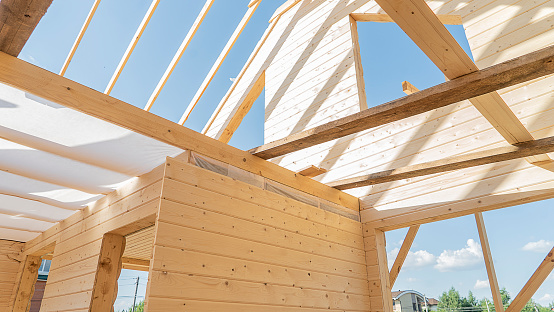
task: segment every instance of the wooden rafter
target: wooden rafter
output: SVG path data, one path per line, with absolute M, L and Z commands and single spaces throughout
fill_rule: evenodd
M 106 94 L 110 94 L 121 73 L 140 38 L 151 18 L 158 5 L 160 0 L 153 0 L 141 23 L 138 28 L 133 37 L 130 43 L 119 64 L 111 78 L 104 92 Z
M 219 69 L 237 40 L 240 35 L 246 26 L 261 2 L 261 0 L 254 3 L 247 11 L 226 44 L 199 88 L 183 114 L 179 120 L 179 124 L 183 125 L 190 115 L 190 114 L 206 90 Z
M 0 51 L 13 56 L 18 56 L 35 28 L 51 4 L 53 0 L 21 0 L 17 1 L 0 1 Z
M 288 0 L 278 8 L 277 9 L 272 16 L 269 21 L 269 23 L 271 23 L 281 16 L 283 14 L 292 8 L 302 0 Z
M 480 239 L 485 264 L 487 271 L 489 282 L 494 303 L 496 312 L 504 312 L 504 309 L 496 274 L 493 261 L 486 230 L 482 213 L 480 212 L 475 214 L 476 222 Z
M 444 74 L 449 79 L 453 79 L 479 70 L 475 64 L 446 28 L 424 0 L 375 0 L 383 10 L 390 15 L 393 19 Z M 534 139 L 533 137 L 496 91 L 489 94 L 484 94 L 470 101 L 476 108 L 506 140 L 510 144 L 529 141 Z M 538 155 L 527 160 L 531 162 L 551 160 L 547 155 Z
M 403 80 L 402 85 L 403 92 L 407 94 L 408 95 L 412 94 L 416 92 L 421 91 L 419 89 L 414 86 L 409 82 L 408 81 L 404 81 Z
M 145 110 L 149 111 L 159 95 L 185 51 L 199 28 L 210 9 L 213 4 L 215 0 L 206 0 L 204 5 L 180 46 L 166 70 L 157 85 L 155 89 L 151 95 L 145 107 Z
M 351 15 L 356 21 L 363 22 L 379 22 L 383 23 L 390 22 L 395 22 L 388 14 L 376 13 L 352 13 Z M 440 22 L 445 25 L 462 25 L 462 19 L 460 15 L 437 15 Z
M 176 147 L 186 150 L 190 150 L 276 181 L 355 210 L 359 208 L 358 198 L 327 186 L 323 184 L 255 156 L 245 151 L 240 150 L 165 119 L 102 93 L 60 76 L 4 53 L 0 53 L 0 82 L 89 115 Z
M 488 93 L 493 91 L 544 76 L 554 72 L 554 45 L 541 50 L 474 72 L 407 96 L 319 126 L 258 147 L 250 150 L 251 153 L 264 159 L 268 159 L 276 157 L 346 136 L 355 133 L 409 117 L 464 100 Z
M 360 111 L 368 108 L 367 101 L 363 72 L 362 59 L 360 51 L 358 31 L 356 19 L 351 16 L 349 18 L 351 36 L 352 38 L 352 48 L 354 60 L 356 75 L 356 81 L 358 92 L 358 96 Z
M 545 138 L 503 147 L 495 148 L 483 151 L 471 153 L 463 155 L 449 157 L 438 160 L 384 171 L 328 183 L 328 185 L 341 190 L 394 181 L 421 176 L 466 168 L 516 159 L 552 152 L 554 152 L 554 136 Z
M 391 288 L 393 287 L 400 271 L 412 245 L 418 231 L 420 225 L 416 225 L 409 228 L 408 232 L 403 242 L 398 254 L 390 271 L 390 284 Z
M 59 75 L 64 76 L 67 69 L 80 43 L 98 7 L 100 3 L 100 0 L 95 0 L 91 9 L 73 45 L 60 71 Z
M 206 134 L 221 111 L 223 107 L 231 95 L 249 67 L 264 44 L 274 28 L 280 18 L 276 18 L 266 30 L 261 39 L 258 43 L 253 52 L 243 67 L 243 68 L 223 98 L 205 126 L 202 133 Z
M 517 312 L 521 311 L 552 271 L 554 268 L 554 246 L 551 251 L 547 255 L 540 265 L 521 290 L 506 310 L 506 312 Z

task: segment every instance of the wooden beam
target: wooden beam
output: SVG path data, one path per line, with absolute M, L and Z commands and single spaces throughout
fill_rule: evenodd
M 420 226 L 416 225 L 409 228 L 408 232 L 404 240 L 397 256 L 391 269 L 390 274 L 390 284 L 391 288 L 393 287 L 401 269 L 404 262 L 407 256 L 415 238 L 417 233 Z
M 222 142 L 228 143 L 244 118 L 251 108 L 254 103 L 258 98 L 265 86 L 265 72 L 264 70 L 253 85 L 251 85 L 250 89 L 239 106 L 226 125 L 220 132 L 221 135 L 219 136 L 218 140 Z
M 407 96 L 325 124 L 252 149 L 251 153 L 264 159 L 268 159 L 283 155 L 325 142 L 412 116 L 500 89 L 550 74 L 554 72 L 554 45 L 543 49 L 446 82 Z
M 376 0 L 380 7 L 391 16 L 394 20 L 444 74 L 449 79 L 454 79 L 467 74 L 478 71 L 478 68 L 434 13 L 424 0 L 413 0 L 409 1 L 399 0 Z M 484 94 L 478 98 L 469 100 L 501 135 L 511 144 L 533 140 L 533 137 L 496 91 L 489 94 Z M 528 162 L 545 161 L 551 160 L 546 154 L 530 158 Z
M 261 0 L 250 6 L 247 11 L 233 33 L 225 46 L 218 57 L 207 75 L 191 101 L 180 119 L 179 124 L 183 125 L 190 115 L 190 114 L 206 90 L 222 64 L 252 16 L 261 2 Z
M 157 85 L 155 89 L 151 95 L 145 107 L 145 111 L 149 111 L 159 95 L 165 84 L 169 78 L 188 46 L 192 40 L 195 34 L 199 28 L 214 2 L 214 0 L 207 0 L 200 12 L 187 34 L 173 58 Z
M 27 255 L 25 261 L 19 282 L 12 312 L 24 312 L 28 311 L 31 299 L 34 292 L 34 287 L 37 280 L 38 274 L 38 270 L 41 264 L 42 258 L 38 256 Z
M 21 51 L 37 25 L 51 4 L 53 0 L 5 0 L 0 2 L 0 51 L 17 57 Z
M 352 47 L 354 59 L 355 68 L 357 85 L 358 92 L 358 96 L 360 111 L 364 110 L 368 108 L 365 88 L 365 84 L 363 74 L 362 58 L 360 53 L 359 38 L 358 34 L 357 23 L 355 19 L 351 16 L 349 17 L 350 23 L 350 27 L 352 42 Z
M 382 23 L 391 22 L 395 22 L 388 14 L 376 13 L 351 13 L 351 15 L 356 21 L 361 22 L 378 22 Z M 437 15 L 440 22 L 445 25 L 462 25 L 462 17 L 459 15 Z
M 551 251 L 547 255 L 534 273 L 511 303 L 506 310 L 506 312 L 518 312 L 522 310 L 526 304 L 528 302 L 552 271 L 554 268 L 554 246 Z
M 113 305 L 117 296 L 117 290 L 118 286 L 117 282 L 122 268 L 122 257 L 125 247 L 125 236 L 108 233 L 103 236 L 102 242 L 92 295 L 89 311 L 92 312 L 96 312 L 113 311 Z
M 390 282 L 390 277 L 388 269 L 388 265 L 386 249 L 386 244 L 385 231 L 375 230 L 375 236 L 377 256 L 377 260 L 379 271 L 379 279 L 381 283 L 380 288 L 380 294 L 382 298 L 383 307 L 372 307 L 372 310 L 378 311 L 391 312 L 393 311 L 392 302 L 392 296 L 391 294 L 392 286 Z
M 552 152 L 554 152 L 554 137 L 549 137 L 541 139 L 482 151 L 458 156 L 454 156 L 434 161 L 393 169 L 361 176 L 337 181 L 326 184 L 341 190 L 342 190 L 394 181 L 421 176 L 466 168 L 516 159 Z
M 292 8 L 302 0 L 289 0 L 284 3 L 278 8 L 277 9 L 272 16 L 269 21 L 269 23 L 271 23 L 285 13 Z
M 403 92 L 407 94 L 408 95 L 415 93 L 419 91 L 421 91 L 420 90 L 407 81 L 403 81 L 402 84 L 402 86 Z
M 245 151 L 240 150 L 165 119 L 102 93 L 28 63 L 5 53 L 0 53 L 0 82 L 4 83 L 56 103 L 111 123 L 184 150 L 190 150 L 248 171 L 279 182 L 291 187 L 333 202 L 358 212 L 359 206 L 358 198 L 325 185 L 255 156 Z
M 73 45 L 60 71 L 59 75 L 64 76 L 67 69 L 80 43 L 93 17 L 96 11 L 96 10 L 100 3 L 100 0 L 95 0 L 91 9 Z
M 106 94 L 110 94 L 121 73 L 127 62 L 130 56 L 143 33 L 159 3 L 160 0 L 153 0 L 141 23 L 138 28 L 133 37 L 119 64 L 111 78 L 104 92 Z
M 475 215 L 478 230 L 483 254 L 488 276 L 489 282 L 494 303 L 496 312 L 504 312 L 504 309 L 496 274 L 487 234 L 482 213 L 478 211 Z
M 308 166 L 308 167 L 298 171 L 298 173 L 304 176 L 309 177 L 311 178 L 327 172 L 327 170 L 323 168 L 318 167 L 311 165 L 312 166 Z
M 204 127 L 202 131 L 203 134 L 206 134 L 221 111 L 223 107 L 239 83 L 253 61 L 269 36 L 277 23 L 279 19 L 276 19 L 266 30 L 261 39 L 257 44 L 253 52 L 250 56 L 248 60 L 243 67 L 241 71 L 223 98 L 218 105 L 218 106 Z

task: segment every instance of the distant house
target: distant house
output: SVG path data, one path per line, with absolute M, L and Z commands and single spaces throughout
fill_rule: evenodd
M 438 306 L 438 301 L 433 298 L 427 298 L 422 294 L 414 290 L 406 290 L 402 291 L 394 291 L 391 293 L 393 298 L 393 312 L 417 312 L 436 311 Z

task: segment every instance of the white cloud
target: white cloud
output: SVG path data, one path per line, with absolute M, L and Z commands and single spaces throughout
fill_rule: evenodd
M 409 282 L 414 282 L 418 280 L 415 278 L 409 277 L 411 278 L 407 278 L 408 283 Z
M 442 272 L 449 271 L 456 269 L 468 269 L 474 267 L 482 262 L 482 253 L 480 244 L 472 239 L 468 239 L 466 247 L 458 250 L 445 250 L 441 253 L 437 259 L 437 263 L 435 266 L 435 268 Z
M 436 258 L 437 257 L 425 250 L 420 250 L 413 252 L 409 251 L 402 268 L 412 268 L 428 266 L 436 263 Z M 399 252 L 399 248 L 394 248 L 387 254 L 388 260 L 388 264 L 389 268 L 391 268 Z
M 554 242 L 550 241 L 542 240 L 538 240 L 540 241 L 526 243 L 526 245 L 522 247 L 522 250 L 527 251 L 537 252 L 541 253 L 545 253 L 551 250 L 551 249 L 554 244 Z
M 540 298 L 537 300 L 540 304 L 545 304 L 545 305 L 550 303 L 554 301 L 554 295 L 550 294 L 546 293 L 548 294 L 545 294 Z
M 488 279 L 482 281 L 478 279 L 477 280 L 474 286 L 475 289 L 482 289 L 490 287 Z

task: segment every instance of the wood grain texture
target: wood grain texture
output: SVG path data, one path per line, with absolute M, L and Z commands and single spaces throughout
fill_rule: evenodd
M 250 150 L 252 154 L 264 159 L 269 159 L 355 133 L 409 117 L 464 100 L 486 94 L 496 90 L 511 86 L 550 74 L 554 72 L 554 45 L 547 48 L 477 71 L 407 96 L 328 123 L 261 146 Z
M 94 312 L 98 312 L 113 311 L 113 305 L 117 296 L 117 290 L 118 286 L 117 282 L 122 268 L 122 258 L 125 248 L 125 237 L 120 235 L 112 234 L 108 233 L 103 236 L 102 242 L 95 279 L 89 311 Z
M 399 273 L 412 245 L 418 231 L 420 225 L 416 225 L 409 228 L 408 232 L 397 255 L 392 267 L 390 271 L 390 282 L 391 290 L 394 285 Z
M 18 56 L 38 23 L 46 12 L 53 0 L 5 0 L 0 2 L 0 51 L 8 54 L 12 56 Z
M 440 160 L 419 164 L 398 168 L 358 177 L 350 178 L 329 183 L 328 185 L 336 188 L 342 190 L 411 178 L 421 176 L 466 168 L 516 159 L 552 152 L 554 152 L 554 137 L 546 138 L 517 144 L 509 146 L 496 148 L 479 152 L 471 153 L 465 155 L 449 157 Z
M 17 289 L 17 282 L 23 269 L 24 254 L 23 253 L 24 244 L 25 243 L 5 240 L 0 240 L 0 310 L 12 311 L 10 309 L 13 305 Z
M 52 73 L 1 52 L 0 57 L 0 81 L 12 86 L 92 116 L 185 150 L 191 150 L 215 159 L 228 163 L 245 170 L 261 175 L 265 177 L 355 210 L 359 210 L 359 203 L 357 198 L 269 162 L 189 129 L 104 94 Z
M 480 212 L 475 214 L 476 222 L 479 235 L 486 268 L 492 295 L 496 312 L 503 312 L 504 308 L 495 270 L 491 251 L 484 221 L 483 214 Z
M 37 280 L 38 274 L 38 270 L 41 264 L 41 257 L 37 256 L 28 255 L 26 257 L 19 283 L 13 307 L 13 312 L 24 312 L 28 311 L 30 304 L 31 299 L 34 292 L 34 287 Z

